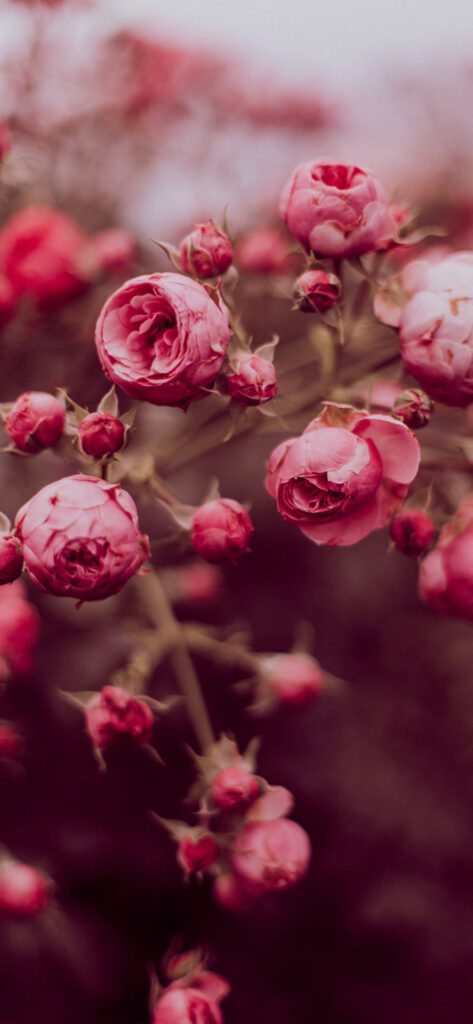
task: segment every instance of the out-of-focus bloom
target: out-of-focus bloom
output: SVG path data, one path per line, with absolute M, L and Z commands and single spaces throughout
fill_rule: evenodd
M 7 860 L 0 863 L 0 914 L 30 918 L 34 916 L 45 908 L 49 899 L 50 883 L 44 875 L 31 866 L 14 861 Z
M 17 302 L 14 290 L 8 278 L 0 271 L 0 328 L 4 326 L 12 317 L 15 311 Z
M 372 530 L 384 526 L 404 501 L 409 484 L 416 475 L 420 459 L 420 449 L 417 439 L 405 425 L 383 414 L 370 414 L 347 407 L 327 404 L 324 412 L 308 426 L 302 436 L 282 442 L 273 452 L 269 460 L 266 487 L 277 503 L 278 509 L 285 520 L 299 527 L 305 535 L 318 544 L 339 545 L 353 544 L 367 536 Z
M 257 780 L 253 774 L 241 764 L 224 768 L 218 772 L 211 785 L 211 797 L 220 810 L 231 810 L 242 809 L 258 797 L 260 788 Z
M 222 303 L 213 300 L 201 284 L 180 274 L 164 273 L 136 277 L 127 282 L 106 301 L 97 322 L 95 338 L 99 357 L 106 375 L 129 396 L 155 404 L 186 407 L 193 401 L 205 397 L 207 388 L 213 383 L 222 365 L 230 337 L 228 311 Z
M 94 600 L 107 597 L 120 591 L 127 580 L 137 572 L 149 554 L 148 537 L 139 531 L 137 510 L 132 497 L 117 484 L 111 484 L 97 478 L 78 474 L 63 478 L 43 487 L 18 511 L 15 522 L 16 533 L 22 545 L 26 568 L 31 577 L 40 588 L 56 595 L 74 597 L 80 600 Z
M 430 268 L 451 255 L 449 249 L 442 245 L 436 245 L 427 250 L 417 258 L 412 257 L 402 266 L 401 270 L 392 275 L 379 286 L 374 298 L 374 312 L 381 322 L 394 327 L 399 327 L 403 310 L 409 300 L 417 291 L 422 290 L 424 281 Z M 406 246 L 402 251 L 406 253 Z
M 0 269 L 9 280 L 17 296 L 28 295 L 40 302 L 51 304 L 68 299 L 81 292 L 87 285 L 79 269 L 81 256 L 88 241 L 87 237 L 73 220 L 63 212 L 46 206 L 31 206 L 21 210 L 12 217 L 0 231 Z
M 4 533 L 0 535 L 0 585 L 11 583 L 19 577 L 22 571 L 23 565 L 23 556 L 16 539 L 12 534 Z
M 216 903 L 228 910 L 235 912 L 243 912 L 249 909 L 253 902 L 252 896 L 247 888 L 241 878 L 232 872 L 228 871 L 219 875 L 213 880 L 212 890 L 212 894 Z
M 192 518 L 192 531 L 191 538 L 194 549 L 200 556 L 210 562 L 217 564 L 233 564 L 241 554 L 249 550 L 248 546 L 250 538 L 253 532 L 253 527 L 249 514 L 240 503 L 231 499 L 222 499 L 218 498 L 207 502 L 198 508 Z
M 231 859 L 233 869 L 246 886 L 257 894 L 261 893 L 287 889 L 297 883 L 307 872 L 311 851 L 309 838 L 303 828 L 294 821 L 282 817 L 271 821 L 251 821 L 236 838 Z
M 266 656 L 261 659 L 261 695 L 270 695 L 275 697 L 285 705 L 304 706 L 309 705 L 320 693 L 324 686 L 324 676 L 318 662 L 307 654 L 277 654 Z
M 263 404 L 269 401 L 276 395 L 278 388 L 277 377 L 275 367 L 271 361 L 256 355 L 249 355 L 237 359 L 232 365 L 232 372 L 228 372 L 226 376 L 226 384 L 231 398 L 239 404 L 245 406 L 254 406 Z
M 9 130 L 4 122 L 0 122 L 0 161 L 2 161 L 11 149 L 11 136 Z
M 453 520 L 444 526 L 436 546 L 421 562 L 419 578 L 419 592 L 421 599 L 439 612 L 473 621 L 473 495 L 469 495 L 460 506 Z
M 290 272 L 296 262 L 296 258 L 291 253 L 291 240 L 279 227 L 266 226 L 253 229 L 244 235 L 239 241 L 236 247 L 235 257 L 238 267 L 247 274 L 276 275 Z
M 219 855 L 219 848 L 217 843 L 212 835 L 208 833 L 194 836 L 190 829 L 189 833 L 182 837 L 178 845 L 177 858 L 178 862 L 185 872 L 192 873 L 198 873 L 204 871 L 215 863 Z
M 6 666 L 13 674 L 21 674 L 30 671 L 33 666 L 33 654 L 39 631 L 39 621 L 37 613 L 33 606 L 27 601 L 25 588 L 19 579 L 6 587 L 0 588 L 0 681 L 4 678 Z
M 22 744 L 21 738 L 15 727 L 10 722 L 0 722 L 0 760 L 12 760 L 16 759 L 21 750 Z
M 135 239 L 126 229 L 114 228 L 102 231 L 90 238 L 81 257 L 80 265 L 85 277 L 95 277 L 101 274 L 124 275 L 132 271 L 137 259 L 137 248 Z
M 221 596 L 223 589 L 223 581 L 221 571 L 211 564 L 204 564 L 199 561 L 180 568 L 173 576 L 171 598 L 193 604 L 201 604 L 208 605 L 213 603 Z
M 192 232 L 185 236 L 180 245 L 179 252 L 182 267 L 186 272 L 204 279 L 225 273 L 233 261 L 233 246 L 227 235 L 219 230 L 212 219 L 207 222 L 196 224 Z
M 151 737 L 154 720 L 153 713 L 147 704 L 133 697 L 122 688 L 114 685 L 108 685 L 90 699 L 85 708 L 86 727 L 90 737 L 98 749 L 104 751 L 117 744 L 127 743 L 136 744 L 148 743 Z
M 13 405 L 5 420 L 5 430 L 17 449 L 28 454 L 35 454 L 46 448 L 54 446 L 60 439 L 64 430 L 66 419 L 64 407 L 59 400 L 49 393 L 39 392 L 26 392 L 19 396 Z
M 308 270 L 297 278 L 294 288 L 294 299 L 300 311 L 309 313 L 316 312 L 320 314 L 327 312 L 337 301 L 341 293 L 341 282 L 336 275 L 320 270 Z
M 89 414 L 81 420 L 78 426 L 78 434 L 81 451 L 97 459 L 109 458 L 122 449 L 125 442 L 125 427 L 119 418 L 110 413 L 102 411 L 97 411 Z
M 287 184 L 281 197 L 280 212 L 289 230 L 307 250 L 324 257 L 346 257 L 376 251 L 397 230 L 383 187 L 372 174 L 356 166 L 345 164 L 323 163 L 309 163 L 298 167 Z
M 430 516 L 419 510 L 411 510 L 405 509 L 396 514 L 393 518 L 390 527 L 390 535 L 396 548 L 410 557 L 418 558 L 423 556 L 427 552 L 433 541 L 435 533 L 435 526 Z
M 398 395 L 393 405 L 392 411 L 395 416 L 412 429 L 419 429 L 427 425 L 431 418 L 434 408 L 434 404 L 430 398 L 420 389 L 411 388 L 403 391 Z
M 210 971 L 197 971 L 181 981 L 177 981 L 168 986 L 158 1000 L 156 1004 L 151 1024 L 223 1024 L 223 1016 L 219 1004 L 222 999 L 229 993 L 230 987 L 224 978 Z

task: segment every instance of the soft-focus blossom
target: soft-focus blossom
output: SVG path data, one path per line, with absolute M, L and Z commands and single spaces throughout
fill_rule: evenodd
M 419 592 L 421 599 L 439 612 L 473 621 L 473 496 L 469 495 L 460 506 L 453 520 L 444 526 L 436 546 L 421 562 L 419 578 Z
M 13 288 L 7 277 L 0 271 L 0 328 L 6 325 L 12 317 L 15 311 L 17 303 L 17 299 Z
M 212 895 L 216 903 L 228 910 L 235 912 L 243 912 L 247 910 L 252 906 L 253 900 L 253 896 L 245 885 L 241 878 L 232 872 L 228 871 L 217 876 L 212 883 Z
M 125 427 L 119 418 L 105 411 L 97 411 L 89 414 L 81 420 L 78 426 L 78 434 L 81 451 L 97 459 L 109 458 L 124 447 L 125 439 Z
M 411 388 L 403 391 L 397 396 L 392 409 L 393 414 L 409 427 L 416 430 L 429 424 L 434 408 L 434 403 L 421 389 Z
M 80 267 L 86 277 L 95 277 L 101 274 L 124 275 L 132 271 L 137 259 L 137 248 L 135 239 L 127 230 L 120 228 L 113 228 L 102 231 L 90 238 L 81 256 Z
M 9 584 L 18 578 L 22 572 L 23 564 L 23 556 L 16 539 L 12 534 L 0 534 L 0 584 Z
M 5 419 L 5 430 L 17 449 L 25 453 L 34 454 L 46 448 L 54 446 L 60 439 L 64 430 L 66 419 L 64 407 L 59 400 L 48 392 L 25 392 L 18 397 Z
M 189 873 L 198 873 L 204 871 L 215 863 L 219 855 L 219 848 L 217 843 L 211 834 L 207 833 L 194 836 L 190 829 L 189 833 L 182 837 L 178 845 L 177 858 L 178 862 L 185 871 Z
M 190 974 L 189 978 L 174 982 L 166 988 L 164 992 L 157 1001 L 152 1019 L 152 1024 L 223 1024 L 223 1017 L 219 1004 L 221 1000 L 225 998 L 230 990 L 228 982 L 219 975 L 209 971 L 197 971 Z
M 390 536 L 396 548 L 410 557 L 421 557 L 427 552 L 433 541 L 435 533 L 435 526 L 430 516 L 419 510 L 403 509 L 393 517 L 390 527 Z
M 266 656 L 261 661 L 261 695 L 270 695 L 275 697 L 284 704 L 298 706 L 305 706 L 311 703 L 320 693 L 324 686 L 324 678 L 323 673 L 317 661 L 308 654 L 279 654 Z
M 345 164 L 321 163 L 311 163 L 298 166 L 287 184 L 281 197 L 280 212 L 289 230 L 307 250 L 324 257 L 346 257 L 376 251 L 395 232 L 396 228 L 383 187 L 372 174 L 356 166 Z
M 90 699 L 85 708 L 86 728 L 97 749 L 104 751 L 117 744 L 127 743 L 136 744 L 148 743 L 151 737 L 154 720 L 153 713 L 147 704 L 133 697 L 122 688 L 114 685 L 108 685 Z
M 239 268 L 247 274 L 276 275 L 290 272 L 297 260 L 291 253 L 291 240 L 279 227 L 263 226 L 251 230 L 240 239 L 236 248 L 235 258 Z
M 14 760 L 20 752 L 22 747 L 22 742 L 21 737 L 14 726 L 8 722 L 0 722 L 0 760 Z
M 249 514 L 241 504 L 231 499 L 223 499 L 219 498 L 207 502 L 198 508 L 192 518 L 192 531 L 191 538 L 194 549 L 200 556 L 210 562 L 218 564 L 233 564 L 241 554 L 249 550 L 248 546 L 250 538 L 253 532 L 253 527 Z
M 0 914 L 30 918 L 34 916 L 43 910 L 47 905 L 49 898 L 50 883 L 46 877 L 31 866 L 8 860 L 0 863 Z
M 182 241 L 179 248 L 179 254 L 182 267 L 186 272 L 204 279 L 225 273 L 233 261 L 233 246 L 227 235 L 219 230 L 212 219 L 207 222 L 196 224 L 194 228 Z
M 0 122 L 0 162 L 3 160 L 10 150 L 11 146 L 11 136 L 9 130 L 4 122 Z
M 322 314 L 328 311 L 337 301 L 341 293 L 341 282 L 336 275 L 320 270 L 308 270 L 297 278 L 294 288 L 294 299 L 300 311 L 309 313 L 314 312 Z
M 402 267 L 399 271 L 380 284 L 375 294 L 373 306 L 375 314 L 382 323 L 395 327 L 399 327 L 403 310 L 410 299 L 417 291 L 422 290 L 424 281 L 430 268 L 451 255 L 447 246 L 437 245 L 428 249 L 416 258 L 411 257 Z M 403 252 L 407 251 L 404 246 Z
M 130 495 L 117 484 L 110 484 L 98 478 L 78 474 L 63 478 L 43 487 L 18 511 L 15 522 L 16 533 L 22 545 L 26 568 L 34 582 L 42 589 L 58 595 L 74 597 L 81 600 L 97 600 L 117 593 L 138 570 L 149 554 L 148 538 L 140 532 L 136 507 Z
M 60 211 L 46 206 L 30 206 L 21 210 L 12 217 L 0 231 L 0 270 L 9 280 L 18 296 L 27 295 L 43 303 L 53 304 L 70 298 L 81 292 L 87 285 L 79 269 L 80 259 L 88 240 L 86 236 L 72 218 Z
M 97 322 L 95 339 L 99 356 L 105 374 L 129 396 L 155 404 L 187 407 L 190 402 L 205 397 L 207 388 L 213 383 L 222 365 L 230 337 L 227 308 L 219 301 L 214 301 L 200 283 L 180 274 L 164 273 L 141 276 L 128 281 L 107 300 Z
M 383 414 L 373 414 L 328 404 L 324 412 L 308 426 L 302 436 L 282 442 L 273 452 L 269 460 L 266 487 L 277 503 L 278 509 L 285 520 L 299 527 L 305 535 L 318 544 L 339 545 L 353 544 L 367 536 L 372 530 L 384 526 L 406 497 L 408 485 L 416 475 L 420 459 L 420 449 L 417 439 L 405 425 Z
M 236 839 L 231 860 L 233 869 L 246 885 L 257 894 L 286 889 L 297 883 L 307 872 L 311 851 L 309 838 L 303 828 L 294 821 L 282 817 L 271 821 L 257 821 L 248 823 Z
M 223 580 L 221 571 L 213 565 L 197 562 L 184 566 L 177 571 L 173 578 L 173 592 L 171 596 L 175 599 L 192 604 L 203 604 L 208 605 L 214 603 L 221 595 L 223 591 Z
M 231 398 L 239 404 L 245 406 L 261 405 L 269 401 L 276 395 L 278 388 L 277 377 L 275 367 L 271 361 L 256 355 L 247 355 L 235 360 L 226 376 L 226 385 Z
M 218 772 L 211 785 L 211 797 L 219 809 L 229 811 L 243 808 L 259 796 L 259 783 L 253 774 L 241 764 L 227 767 Z
M 29 672 L 33 666 L 33 654 L 39 631 L 39 619 L 36 611 L 26 598 L 26 589 L 19 579 L 6 587 L 0 587 L 0 681 L 5 676 L 5 666 L 14 674 L 21 674 Z

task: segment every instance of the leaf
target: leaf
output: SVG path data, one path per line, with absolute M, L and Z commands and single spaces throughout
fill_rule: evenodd
M 116 417 L 118 416 L 118 400 L 114 383 L 107 393 L 103 397 L 97 407 L 97 411 L 102 412 L 106 412 Z
M 182 272 L 182 268 L 178 250 L 174 247 L 164 242 L 154 239 L 150 240 L 155 244 L 165 253 L 172 265 L 177 271 Z
M 273 335 L 272 339 L 268 342 L 260 346 L 255 350 L 254 354 L 259 357 L 267 360 L 270 362 L 274 362 L 274 356 L 276 347 L 279 343 L 280 339 L 279 335 Z

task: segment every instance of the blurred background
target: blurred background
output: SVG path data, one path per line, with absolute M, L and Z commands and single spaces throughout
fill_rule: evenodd
M 206 401 L 186 414 L 147 407 L 134 437 L 138 448 L 152 447 L 172 488 L 185 503 L 202 501 L 210 477 L 218 476 L 223 494 L 251 503 L 256 532 L 252 554 L 225 572 L 224 594 L 206 609 L 182 601 L 183 617 L 249 629 L 256 651 L 288 650 L 303 622 L 311 625 L 314 656 L 342 681 L 305 714 L 281 712 L 254 725 L 233 685 L 238 676 L 198 661 L 216 731 L 231 729 L 242 747 L 256 729 L 262 734 L 259 773 L 295 792 L 297 820 L 310 832 L 314 853 L 309 878 L 291 892 L 261 901 L 251 914 L 234 916 L 213 905 L 206 887 L 182 886 L 172 844 L 149 820 L 147 808 L 174 818 L 193 772 L 183 743 L 194 741 L 181 707 L 157 723 L 154 739 L 165 765 L 156 765 L 142 749 L 111 759 L 107 773 L 99 776 L 78 708 L 54 691 L 97 690 L 125 660 L 134 642 L 129 593 L 80 612 L 61 600 L 29 592 L 42 618 L 35 670 L 2 691 L 0 716 L 14 720 L 25 741 L 20 768 L 0 763 L 1 841 L 20 858 L 46 868 L 57 882 L 58 908 L 43 920 L 0 923 L 0 1024 L 144 1024 L 147 1020 L 147 963 L 160 958 L 174 933 L 213 949 L 216 969 L 230 978 L 233 992 L 224 1005 L 225 1022 L 288 1024 L 465 1024 L 473 1001 L 472 802 L 473 736 L 472 627 L 438 617 L 421 607 L 416 595 L 417 566 L 389 548 L 383 532 L 350 549 L 317 549 L 280 519 L 262 484 L 265 460 L 275 443 L 274 433 L 240 434 L 224 446 L 215 441 Z M 117 225 L 137 238 L 136 273 L 168 268 L 152 239 L 176 243 L 198 218 L 221 220 L 225 206 L 234 237 L 258 226 L 277 226 L 280 189 L 296 163 L 321 156 L 366 164 L 382 179 L 393 198 L 413 204 L 425 224 L 435 223 L 448 232 L 448 244 L 469 248 L 473 241 L 473 7 L 466 0 L 398 2 L 391 0 L 199 3 L 193 0 L 67 3 L 0 2 L 0 120 L 8 121 L 14 144 L 2 171 L 1 223 L 28 204 L 46 204 L 67 211 L 89 235 Z M 120 270 L 56 310 L 25 308 L 0 334 L 0 401 L 11 401 L 21 390 L 66 387 L 77 401 L 93 408 L 106 389 L 93 346 L 93 326 L 104 299 L 120 282 Z M 246 327 L 259 344 L 280 333 L 282 368 L 304 347 L 303 315 L 291 313 L 284 277 L 260 268 L 255 278 L 242 274 L 238 296 Z M 36 488 L 72 470 L 55 455 L 48 452 L 27 461 L 0 456 L 1 508 L 11 516 Z M 165 529 L 161 514 L 151 502 L 141 512 L 142 525 L 157 542 Z M 153 680 L 157 698 L 174 691 L 174 682 L 164 666 Z M 316 411 L 316 399 L 290 420 L 298 431 Z M 156 549 L 156 564 L 169 568 L 182 555 Z M 454 412 L 444 428 L 465 426 L 465 414 Z M 303 369 L 286 383 L 297 393 Z M 203 455 L 191 434 L 206 437 Z

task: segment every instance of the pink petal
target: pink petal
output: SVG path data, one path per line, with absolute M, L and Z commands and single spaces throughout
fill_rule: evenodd
M 418 470 L 420 461 L 420 447 L 416 437 L 406 425 L 382 414 L 374 414 L 360 421 L 355 427 L 353 432 L 365 438 L 370 438 L 375 445 L 380 455 L 383 465 L 383 474 L 385 478 L 396 483 L 407 484 L 413 480 Z

